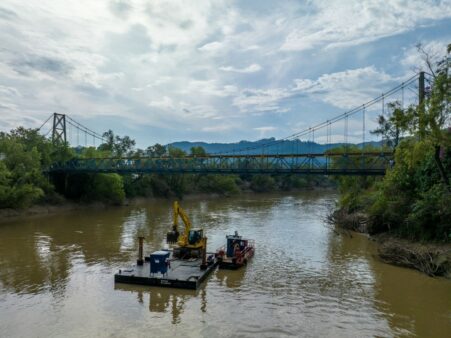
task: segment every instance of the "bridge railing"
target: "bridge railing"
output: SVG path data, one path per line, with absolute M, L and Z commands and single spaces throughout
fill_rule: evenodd
M 188 173 L 211 174 L 305 174 L 328 175 L 383 175 L 392 162 L 392 153 L 384 152 L 361 152 L 359 153 L 328 153 L 306 154 L 276 154 L 254 155 L 221 155 L 189 156 L 175 158 L 169 157 L 111 158 L 101 158 L 75 159 L 62 163 L 56 163 L 48 168 L 47 172 L 83 173 L 145 173 L 178 174 Z

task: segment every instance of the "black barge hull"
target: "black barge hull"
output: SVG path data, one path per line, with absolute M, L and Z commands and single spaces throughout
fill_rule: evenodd
M 193 260 L 175 260 L 171 261 L 171 268 L 166 275 L 157 274 L 151 275 L 150 272 L 150 263 L 146 261 L 142 266 L 136 265 L 128 269 L 120 270 L 114 277 L 116 283 L 122 283 L 174 288 L 189 289 L 196 290 L 201 284 L 216 267 L 218 263 L 216 260 L 209 264 L 206 269 L 200 269 L 201 259 L 197 259 Z

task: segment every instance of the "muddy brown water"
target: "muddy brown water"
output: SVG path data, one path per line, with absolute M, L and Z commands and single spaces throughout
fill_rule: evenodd
M 225 243 L 225 235 L 237 230 L 244 236 L 255 239 L 257 250 L 253 261 L 244 269 L 237 271 L 215 271 L 198 291 L 164 289 L 114 284 L 113 274 L 136 259 L 138 234 L 145 235 L 145 253 L 162 248 L 165 234 L 171 223 L 171 201 L 151 201 L 137 205 L 106 210 L 85 210 L 0 224 L 0 337 L 284 337 L 384 337 L 403 336 L 426 337 L 451 337 L 451 281 L 440 278 L 430 278 L 418 272 L 385 264 L 375 258 L 375 244 L 362 235 L 345 235 L 334 232 L 323 220 L 338 198 L 334 192 L 307 192 L 288 195 L 248 195 L 223 199 L 191 199 L 181 203 L 195 225 L 203 225 L 209 238 L 209 249 L 213 250 Z

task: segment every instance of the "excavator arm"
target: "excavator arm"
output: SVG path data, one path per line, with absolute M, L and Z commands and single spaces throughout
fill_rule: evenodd
M 179 205 L 177 201 L 174 201 L 173 206 L 173 220 L 172 231 L 168 232 L 167 235 L 167 243 L 176 243 L 181 241 L 183 236 L 185 236 L 186 232 L 186 228 L 188 228 L 188 232 L 191 227 L 191 223 L 190 223 L 189 219 L 183 210 Z M 185 233 L 181 235 L 179 232 L 178 227 L 179 216 L 180 216 L 185 224 Z
M 188 217 L 184 211 L 179 205 L 177 201 L 174 201 L 173 208 L 173 229 L 178 229 L 178 221 L 179 217 L 181 218 L 185 226 L 184 231 L 180 236 L 178 240 L 178 244 L 182 246 L 186 246 L 188 243 L 188 236 L 191 229 L 192 225 Z
M 177 247 L 175 248 L 173 253 L 174 257 L 190 258 L 191 257 L 202 257 L 202 265 L 200 266 L 206 267 L 206 256 L 207 238 L 203 234 L 203 229 L 192 229 L 192 225 L 190 220 L 184 210 L 179 205 L 176 200 L 173 204 L 173 222 L 172 231 L 167 234 L 167 243 L 177 243 Z M 178 228 L 179 216 L 185 225 L 183 233 L 179 233 Z

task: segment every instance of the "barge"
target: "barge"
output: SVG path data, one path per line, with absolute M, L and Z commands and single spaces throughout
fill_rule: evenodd
M 168 232 L 166 240 L 168 244 L 176 243 L 175 247 L 171 250 L 167 249 L 154 252 L 143 260 L 143 241 L 144 237 L 139 237 L 139 256 L 136 265 L 127 269 L 121 270 L 114 276 L 115 282 L 132 284 L 189 289 L 197 289 L 205 278 L 212 272 L 217 265 L 218 261 L 214 254 L 207 254 L 207 239 L 204 235 L 203 229 L 193 229 L 191 222 L 185 212 L 179 205 L 176 200 L 173 205 L 173 223 L 172 230 Z M 178 226 L 178 220 L 180 216 L 185 226 L 183 233 L 179 233 Z
M 152 253 L 142 264 L 137 264 L 127 269 L 122 269 L 113 276 L 116 283 L 122 283 L 174 288 L 191 289 L 196 290 L 201 284 L 215 268 L 218 263 L 213 254 L 208 257 L 206 265 L 202 265 L 203 258 L 179 259 L 172 256 L 173 251 L 163 250 Z

